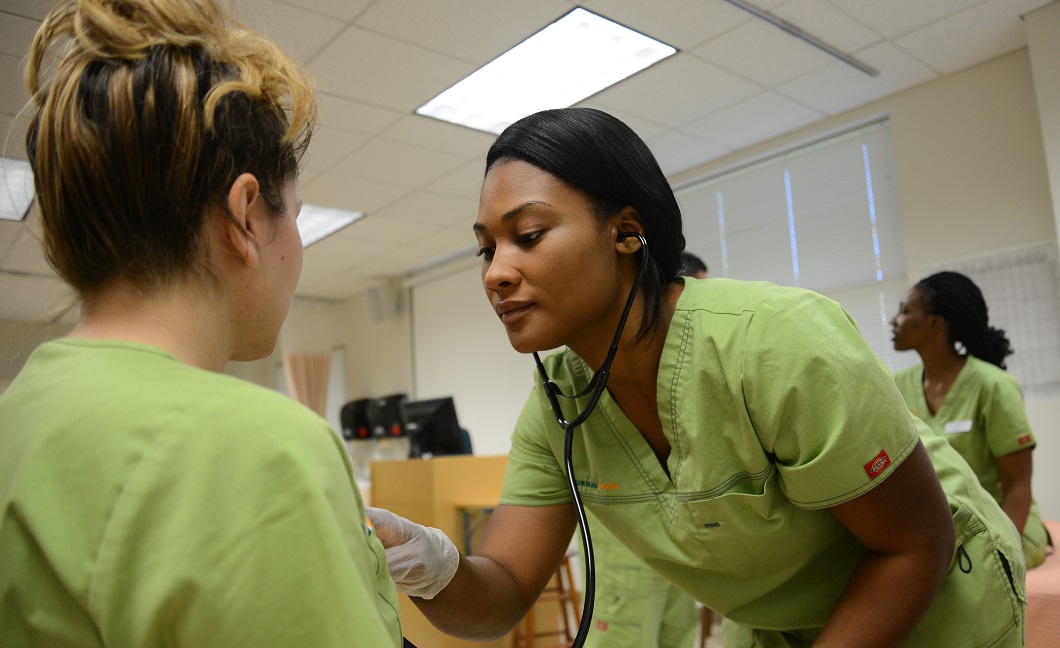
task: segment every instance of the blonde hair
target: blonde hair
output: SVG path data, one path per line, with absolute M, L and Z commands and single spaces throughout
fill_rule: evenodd
M 239 24 L 213 0 L 71 0 L 55 8 L 42 24 L 31 46 L 25 80 L 31 96 L 27 147 L 43 222 L 45 255 L 58 274 L 84 296 L 119 276 L 148 291 L 194 272 L 201 258 L 203 224 L 208 207 L 223 204 L 228 189 L 241 172 L 257 176 L 270 211 L 284 213 L 283 184 L 295 178 L 317 115 L 312 81 L 302 67 L 269 41 Z

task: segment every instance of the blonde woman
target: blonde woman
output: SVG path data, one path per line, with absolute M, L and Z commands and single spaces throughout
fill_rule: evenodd
M 32 96 L 27 146 L 41 211 L 46 258 L 79 295 L 83 316 L 69 336 L 40 346 L 0 400 L 0 624 L 3 646 L 396 646 L 402 644 L 394 585 L 388 576 L 382 546 L 369 530 L 342 443 L 321 418 L 281 395 L 218 373 L 228 361 L 261 359 L 273 351 L 302 267 L 302 248 L 295 221 L 300 209 L 295 178 L 317 112 L 311 82 L 299 66 L 268 41 L 236 24 L 213 0 L 84 1 L 62 3 L 44 21 L 29 52 L 27 83 Z

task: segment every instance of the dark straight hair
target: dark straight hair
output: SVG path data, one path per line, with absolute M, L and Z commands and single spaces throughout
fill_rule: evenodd
M 920 293 L 929 312 L 943 318 L 949 326 L 949 344 L 961 343 L 968 353 L 1005 370 L 1004 358 L 1013 353 L 1010 342 L 1003 330 L 989 326 L 987 305 L 980 289 L 969 277 L 956 272 L 947 271 L 934 274 L 921 280 L 915 287 Z
M 588 196 L 598 220 L 603 221 L 630 205 L 636 210 L 644 227 L 649 251 L 649 266 L 641 285 L 643 300 L 643 320 L 636 339 L 641 340 L 653 334 L 658 327 L 664 286 L 677 277 L 681 268 L 680 252 L 685 248 L 680 209 L 669 184 L 649 148 L 635 132 L 617 118 L 598 110 L 587 108 L 566 108 L 538 112 L 513 123 L 500 134 L 486 155 L 486 174 L 495 164 L 508 160 L 522 160 L 548 173 Z

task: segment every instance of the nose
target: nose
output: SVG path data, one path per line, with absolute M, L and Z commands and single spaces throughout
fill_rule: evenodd
M 517 270 L 511 262 L 508 254 L 502 254 L 499 249 L 495 251 L 493 258 L 485 268 L 483 272 L 483 284 L 486 289 L 495 291 L 510 287 L 518 283 L 519 279 L 519 274 Z
M 889 321 L 889 323 L 891 327 L 896 328 L 897 326 L 897 315 L 894 315 Z

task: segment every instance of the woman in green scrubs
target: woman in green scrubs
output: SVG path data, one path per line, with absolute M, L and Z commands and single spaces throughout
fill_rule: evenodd
M 994 496 L 1021 534 L 1027 568 L 1036 567 L 1044 560 L 1050 540 L 1031 492 L 1032 453 L 1036 443 L 1025 413 L 1022 391 L 1016 379 L 1005 371 L 1005 358 L 1013 352 L 1004 331 L 988 325 L 988 307 L 978 286 L 969 278 L 957 272 L 940 272 L 921 280 L 906 293 L 892 322 L 894 348 L 899 351 L 916 350 L 923 363 L 897 372 L 894 378 L 910 410 L 946 439 L 970 465 L 983 487 Z
M 222 374 L 227 361 L 266 358 L 275 347 L 303 265 L 296 177 L 317 113 L 311 78 L 271 41 L 240 26 L 213 0 L 81 0 L 60 3 L 45 19 L 28 54 L 27 154 L 33 169 L 45 251 L 54 270 L 78 295 L 82 318 L 67 336 L 40 345 L 0 399 L 0 643 L 4 648 L 65 647 L 151 648 L 401 646 L 396 594 L 379 540 L 370 533 L 344 444 L 321 417 L 280 393 Z
M 1024 566 L 1015 530 L 953 450 L 910 415 L 886 366 L 869 349 L 850 317 L 838 304 L 811 292 L 759 282 L 685 280 L 679 276 L 684 245 L 679 207 L 664 175 L 644 142 L 619 120 L 597 110 L 575 108 L 540 112 L 514 123 L 498 137 L 488 154 L 475 233 L 481 253 L 483 289 L 516 351 L 524 353 L 561 348 L 543 361 L 550 380 L 565 394 L 581 394 L 605 358 L 642 261 L 648 265 L 597 408 L 573 436 L 574 475 L 584 504 L 615 537 L 660 575 L 725 617 L 726 646 L 920 646 L 933 648 L 1022 645 Z M 557 568 L 575 529 L 575 513 L 563 473 L 564 439 L 539 378 L 517 422 L 501 497 L 477 556 L 445 557 L 448 541 L 386 511 L 370 511 L 401 592 L 429 587 L 432 598 L 413 599 L 437 627 L 459 637 L 485 639 L 501 635 L 520 619 Z M 585 407 L 588 395 L 564 402 L 568 421 Z

